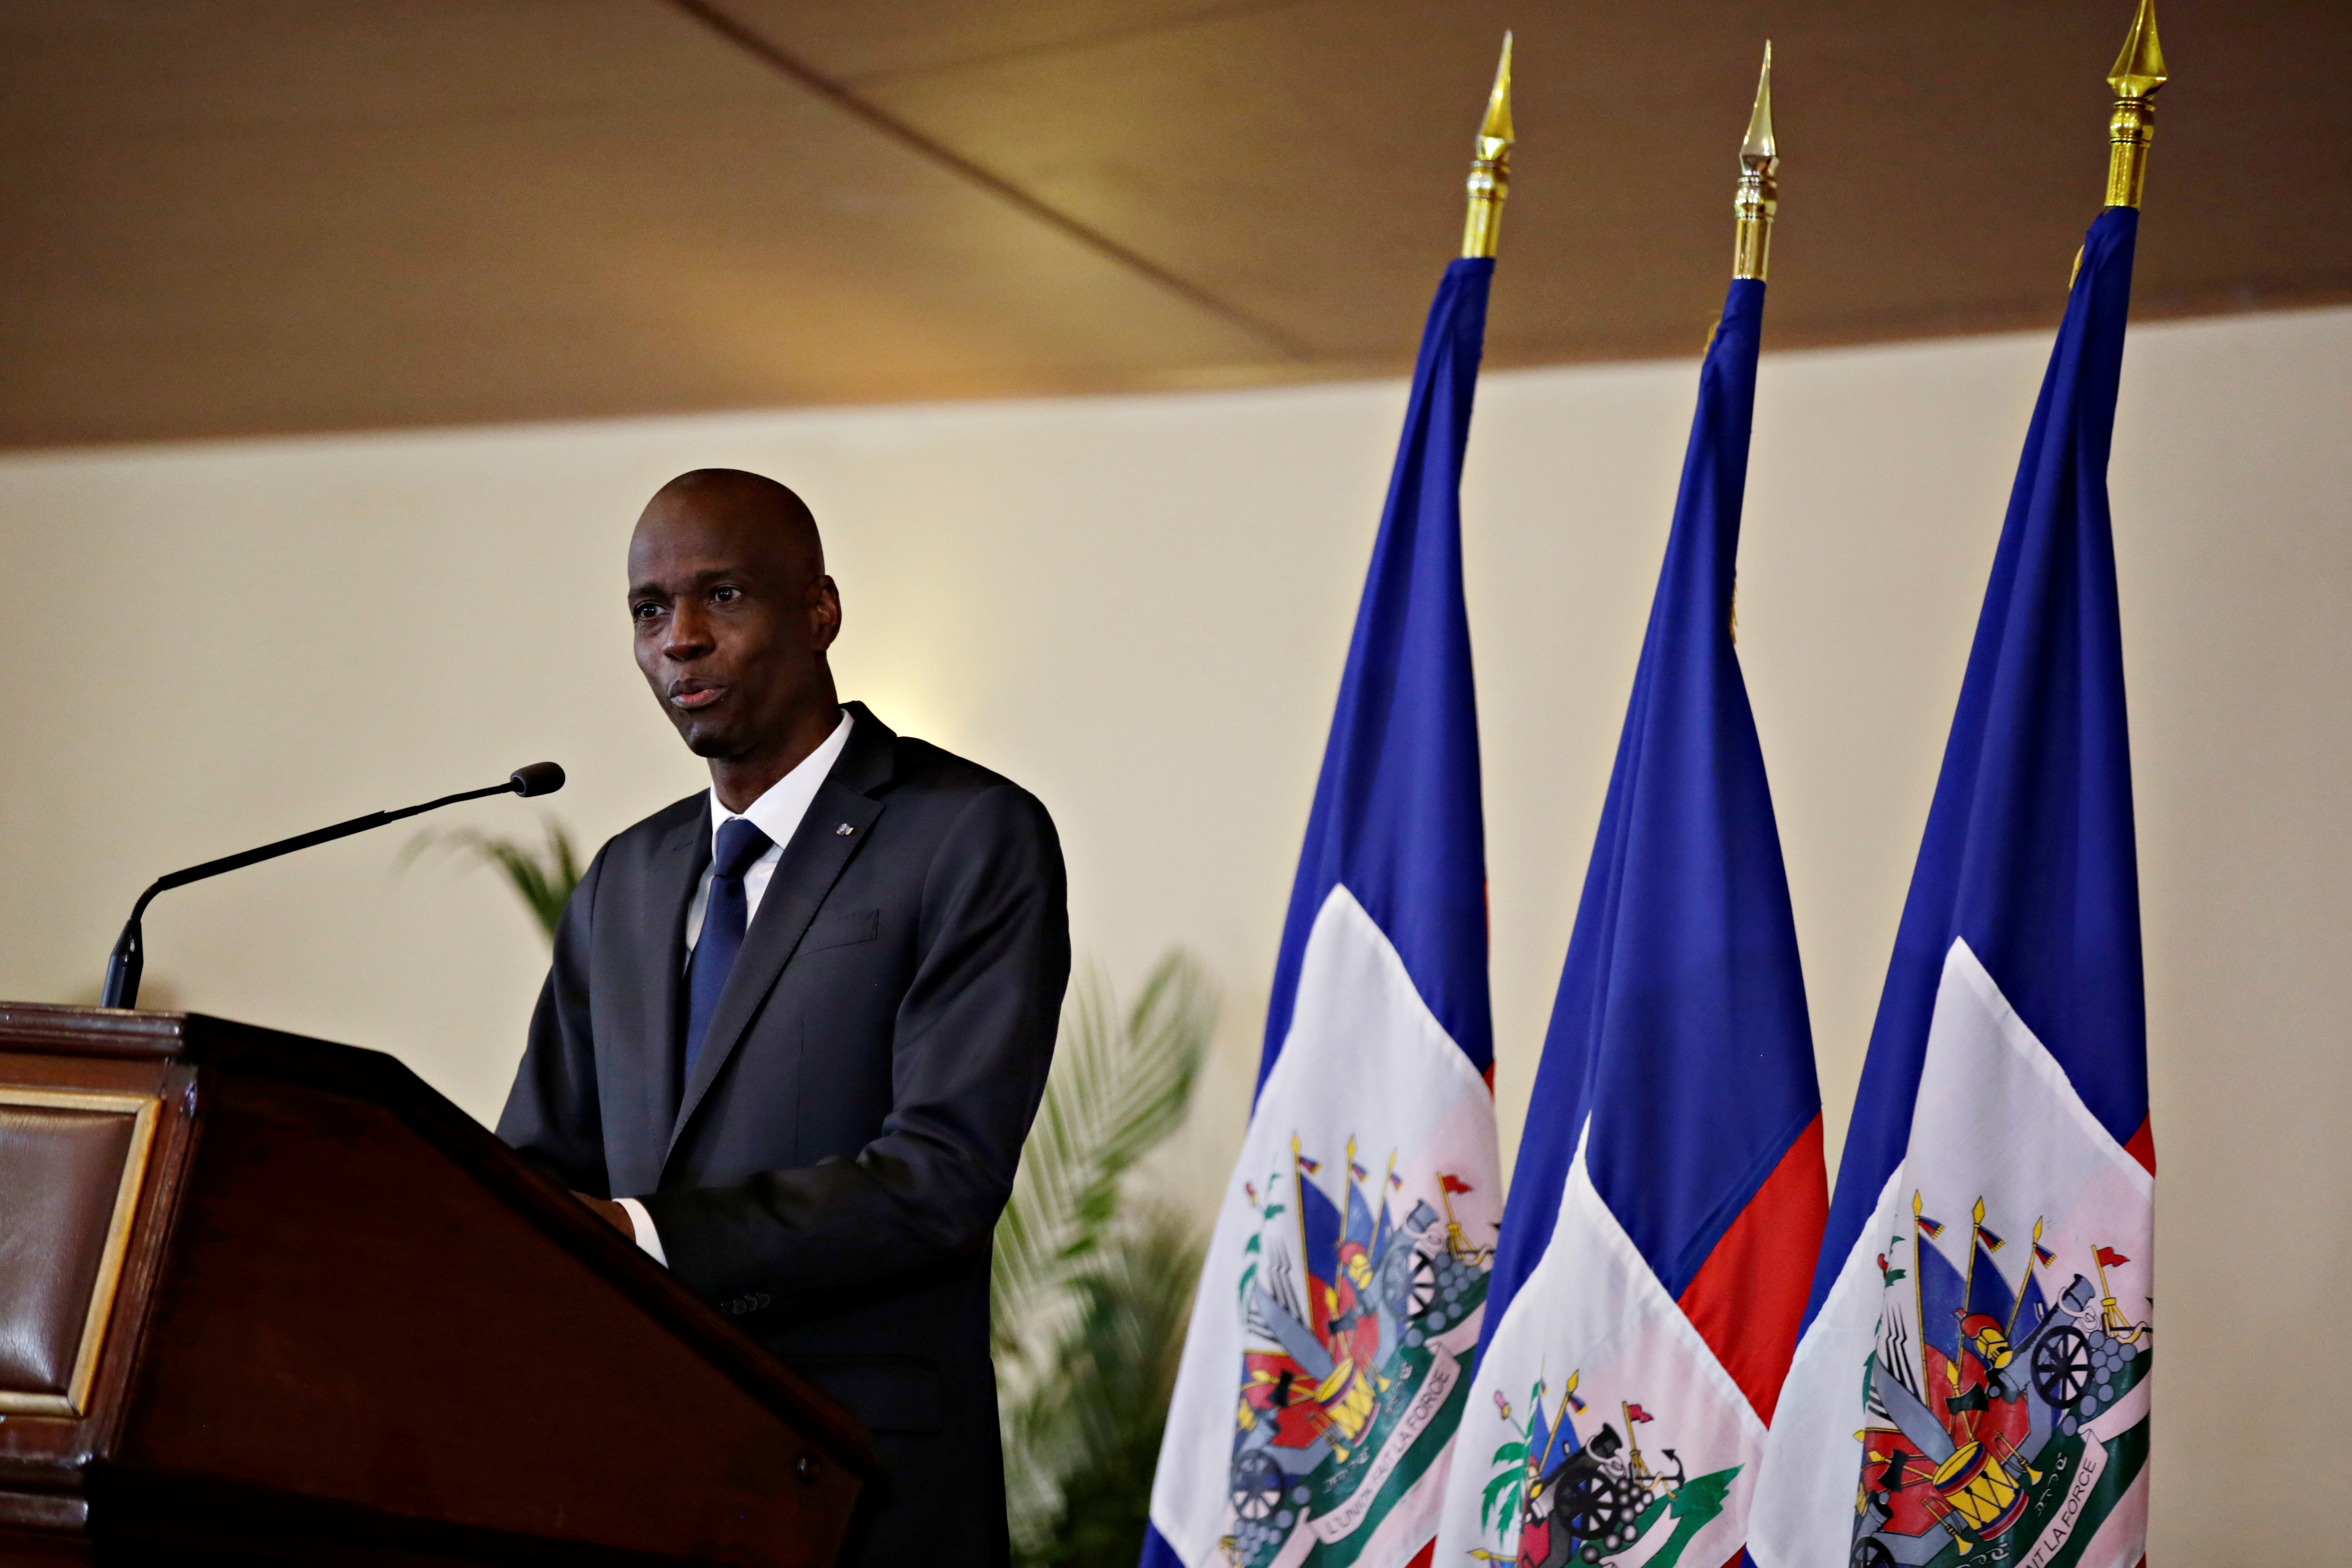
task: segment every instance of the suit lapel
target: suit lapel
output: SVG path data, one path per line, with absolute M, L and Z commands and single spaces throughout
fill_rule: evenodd
M 856 719 L 850 741 L 784 849 L 749 928 L 684 1090 L 665 1149 L 672 1151 L 716 1079 L 739 1046 L 750 1022 L 777 981 L 825 898 L 862 846 L 886 805 L 865 792 L 887 782 L 896 737 L 859 703 L 845 704 Z
M 633 1124 L 625 1129 L 607 1128 L 608 1148 L 614 1131 L 625 1135 L 630 1163 L 643 1164 L 642 1178 L 628 1184 L 627 1191 L 651 1191 L 676 1121 L 679 1093 L 678 1067 L 684 1016 L 685 925 L 688 910 L 710 853 L 710 810 L 707 793 L 688 803 L 695 807 L 661 837 L 647 865 L 646 895 L 632 913 L 638 925 L 632 946 L 635 952 L 657 955 L 650 984 L 641 990 L 636 1026 L 619 1035 L 616 1081 L 637 1087 L 642 1095 Z

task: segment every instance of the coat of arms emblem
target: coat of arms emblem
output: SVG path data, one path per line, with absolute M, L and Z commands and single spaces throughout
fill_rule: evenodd
M 2073 1561 L 2146 1463 L 2154 1324 L 2119 1306 L 2132 1258 L 2095 1241 L 2075 1260 L 2043 1247 L 2043 1222 L 2034 1221 L 2021 1275 L 2013 1285 L 1998 1258 L 2008 1243 L 1988 1225 L 1984 1203 L 1973 1206 L 1964 1267 L 1956 1267 L 1937 1242 L 1946 1228 L 1914 1194 L 1910 1233 L 1895 1235 L 1878 1258 L 1885 1291 L 1877 1345 L 1865 1368 L 1868 1415 L 1851 1561 L 1853 1568 L 2052 1568 Z
M 1459 1175 L 1439 1171 L 1430 1194 L 1408 1193 L 1392 1158 L 1378 1175 L 1360 1163 L 1350 1138 L 1336 1195 L 1318 1182 L 1323 1162 L 1306 1156 L 1294 1136 L 1286 1168 L 1243 1188 L 1256 1215 L 1238 1286 L 1245 1337 L 1229 1477 L 1230 1531 L 1222 1543 L 1234 1568 L 1310 1563 L 1327 1568 L 1355 1561 L 1391 1507 L 1421 1481 L 1451 1436 L 1468 1387 L 1462 1364 L 1475 1347 L 1493 1248 L 1473 1245 L 1453 1215 L 1452 1198 L 1473 1190 Z
M 1571 1372 L 1552 1407 L 1546 1384 L 1539 1379 L 1529 1391 L 1523 1421 L 1499 1389 L 1495 1392 L 1496 1408 L 1515 1437 L 1497 1448 L 1481 1501 L 1481 1526 L 1504 1542 L 1503 1552 L 1479 1549 L 1473 1556 L 1521 1568 L 1559 1568 L 1612 1563 L 1636 1552 L 1647 1568 L 1674 1568 L 1689 1541 L 1721 1512 L 1738 1465 L 1694 1477 L 1674 1447 L 1644 1454 L 1639 1429 L 1657 1418 L 1640 1403 L 1619 1402 L 1614 1423 L 1604 1415 L 1579 1425 L 1591 1412 L 1578 1393 L 1580 1373 Z

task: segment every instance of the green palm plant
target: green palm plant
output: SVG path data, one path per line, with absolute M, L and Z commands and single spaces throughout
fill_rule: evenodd
M 1162 1202 L 1143 1201 L 1121 1222 L 1076 1287 L 1077 1320 L 1056 1351 L 1057 1375 L 1038 1386 L 1016 1415 L 1024 1440 L 1020 1450 L 1008 1449 L 1008 1496 L 1022 1495 L 1021 1480 L 1051 1479 L 1058 1496 L 1031 1515 L 1012 1514 L 1020 1530 L 1015 1557 L 1026 1568 L 1132 1568 L 1142 1546 L 1152 1482 L 1203 1250 L 1192 1218 Z
M 1133 1195 L 1129 1179 L 1136 1164 L 1181 1124 L 1215 1019 L 1215 1002 L 1198 963 L 1174 952 L 1156 964 L 1133 1005 L 1122 1011 L 1098 969 L 1082 971 L 1066 1005 L 1054 1068 L 995 1239 L 991 1319 L 1005 1447 L 1009 1520 L 1017 1558 L 1026 1566 L 1131 1568 L 1141 1542 L 1149 1489 L 1202 1249 L 1193 1226 L 1173 1208 Z
M 535 848 L 520 840 L 471 829 L 420 833 L 403 849 L 402 863 L 436 846 L 456 849 L 498 869 L 526 907 L 551 946 L 566 903 L 583 872 L 576 848 L 568 830 L 556 820 L 543 819 L 544 845 Z

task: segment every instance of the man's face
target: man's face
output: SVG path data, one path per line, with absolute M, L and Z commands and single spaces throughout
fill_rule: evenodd
M 832 687 L 824 655 L 841 625 L 838 595 L 811 542 L 722 495 L 665 493 L 655 500 L 639 521 L 629 549 L 629 595 L 636 662 L 689 750 L 707 759 L 748 761 L 783 741 L 813 702 L 829 702 Z

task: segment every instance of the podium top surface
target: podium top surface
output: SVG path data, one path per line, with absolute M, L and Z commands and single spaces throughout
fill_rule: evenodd
M 396 1058 L 201 1014 L 0 1001 L 0 1048 L 115 1058 L 203 1059 L 210 1049 L 246 1048 L 262 1039 L 288 1046 L 378 1057 L 397 1066 Z M 417 1079 L 415 1084 L 427 1094 L 436 1093 Z

